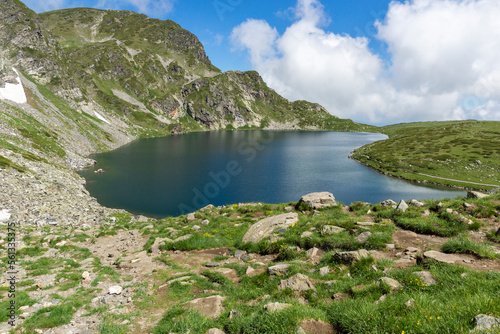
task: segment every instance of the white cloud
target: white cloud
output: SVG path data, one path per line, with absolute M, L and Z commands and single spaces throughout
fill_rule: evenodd
M 248 51 L 253 65 L 262 75 L 268 84 L 290 99 L 304 99 L 321 103 L 333 114 L 366 122 L 379 123 L 392 123 L 402 121 L 458 119 L 474 118 L 481 119 L 500 119 L 500 20 L 500 3 L 496 0 L 414 0 L 403 3 L 393 2 L 390 6 L 385 20 L 376 24 L 378 31 L 377 38 L 387 43 L 391 56 L 391 64 L 388 70 L 378 56 L 372 53 L 365 38 L 354 38 L 325 31 L 322 27 L 329 21 L 319 0 L 299 0 L 294 10 L 296 21 L 281 35 L 265 21 L 248 20 L 234 29 L 231 38 L 236 48 L 243 48 Z
M 169 13 L 173 10 L 173 7 L 175 0 L 100 0 L 95 7 L 97 8 L 110 9 L 123 9 L 124 5 L 128 4 L 133 6 L 137 11 L 153 17 L 160 17 Z

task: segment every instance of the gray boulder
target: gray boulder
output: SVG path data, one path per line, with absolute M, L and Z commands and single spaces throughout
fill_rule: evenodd
M 391 292 L 394 292 L 401 288 L 402 286 L 399 282 L 394 279 L 387 277 L 383 277 L 378 280 L 378 285 L 385 284 L 390 287 Z
M 300 203 L 304 203 L 313 208 L 314 209 L 319 209 L 328 207 L 337 206 L 337 204 L 335 200 L 335 198 L 332 193 L 326 192 L 320 192 L 316 193 L 312 193 L 305 195 L 300 199 L 299 204 L 300 206 Z
M 324 235 L 330 235 L 340 233 L 346 229 L 337 226 L 329 225 L 323 225 L 321 229 L 321 233 Z
M 269 275 L 283 275 L 287 273 L 289 269 L 290 264 L 279 264 L 272 266 L 267 269 Z
M 277 229 L 288 229 L 290 225 L 292 225 L 298 222 L 299 218 L 297 213 L 286 213 L 281 215 L 271 217 L 261 220 L 252 226 L 247 232 L 244 236 L 242 241 L 245 243 L 250 242 L 258 243 L 260 241 L 270 236 Z
M 414 272 L 414 274 L 420 278 L 424 284 L 428 285 L 429 286 L 434 285 L 438 284 L 437 283 L 434 277 L 430 272 L 426 271 L 421 271 L 419 272 Z
M 441 252 L 435 251 L 428 251 L 423 254 L 424 258 L 430 258 L 443 263 L 453 264 L 462 259 L 459 256 L 451 254 L 446 254 Z
M 380 203 L 381 206 L 386 207 L 392 207 L 397 206 L 397 203 L 391 199 L 387 199 L 389 200 L 386 200 Z
M 308 277 L 302 274 L 299 273 L 295 275 L 286 280 L 282 280 L 279 285 L 278 288 L 280 290 L 286 289 L 288 288 L 294 291 L 298 292 L 310 290 L 315 290 L 315 288 L 313 284 L 309 279 Z
M 355 238 L 356 241 L 361 243 L 362 244 L 366 243 L 366 242 L 370 237 L 373 234 L 370 232 L 363 232 Z
M 474 322 L 476 327 L 474 328 L 473 332 L 486 331 L 498 329 L 500 329 L 500 319 L 490 316 L 482 314 L 481 314 L 474 317 Z
M 414 199 L 412 199 L 409 204 L 411 206 L 418 207 L 422 207 L 426 204 L 425 203 L 418 201 Z
M 275 302 L 276 303 L 270 303 L 264 306 L 264 309 L 270 312 L 274 312 L 283 310 L 284 309 L 292 306 L 291 304 Z
M 370 256 L 370 253 L 366 250 L 363 249 L 356 251 L 340 252 L 336 253 L 332 256 L 334 261 L 346 264 L 352 264 L 362 259 L 362 258 L 366 258 Z

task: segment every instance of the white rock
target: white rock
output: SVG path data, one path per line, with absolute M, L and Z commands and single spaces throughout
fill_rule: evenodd
M 0 211 L 0 223 L 4 223 L 8 221 L 10 219 L 11 215 L 9 211 L 5 209 Z
M 109 289 L 109 294 L 111 295 L 115 294 L 116 295 L 120 295 L 122 293 L 123 289 L 121 286 L 111 286 Z

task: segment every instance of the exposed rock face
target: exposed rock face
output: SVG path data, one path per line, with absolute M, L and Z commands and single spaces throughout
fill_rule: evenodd
M 335 198 L 332 193 L 324 192 L 320 192 L 316 193 L 312 193 L 305 195 L 300 199 L 299 204 L 303 202 L 314 209 L 320 209 L 337 205 Z
M 198 312 L 204 316 L 209 317 L 215 319 L 220 316 L 224 309 L 222 304 L 225 299 L 226 298 L 219 295 L 209 297 L 196 299 L 191 301 L 184 304 L 184 308 L 188 309 L 192 309 Z
M 277 229 L 283 228 L 287 229 L 291 225 L 297 223 L 299 219 L 297 213 L 288 213 L 280 215 L 263 219 L 258 222 L 251 227 L 243 237 L 243 243 L 252 242 L 256 243 L 268 237 Z

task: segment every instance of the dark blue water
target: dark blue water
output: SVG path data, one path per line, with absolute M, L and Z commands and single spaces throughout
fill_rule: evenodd
M 87 190 L 105 206 L 125 209 L 129 211 L 157 217 L 172 216 L 194 211 L 208 204 L 221 205 L 246 202 L 283 203 L 299 200 L 302 195 L 312 192 L 327 191 L 333 193 L 337 200 L 346 204 L 356 201 L 379 202 L 390 198 L 394 200 L 455 198 L 466 194 L 462 191 L 456 191 L 449 188 L 422 186 L 385 176 L 348 158 L 349 153 L 355 148 L 385 138 L 385 135 L 362 133 L 311 132 L 266 131 L 232 131 L 195 133 L 170 137 L 138 140 L 117 150 L 93 156 L 98 162 L 94 169 L 103 168 L 105 174 L 95 174 L 93 169 L 80 173 L 87 179 Z

